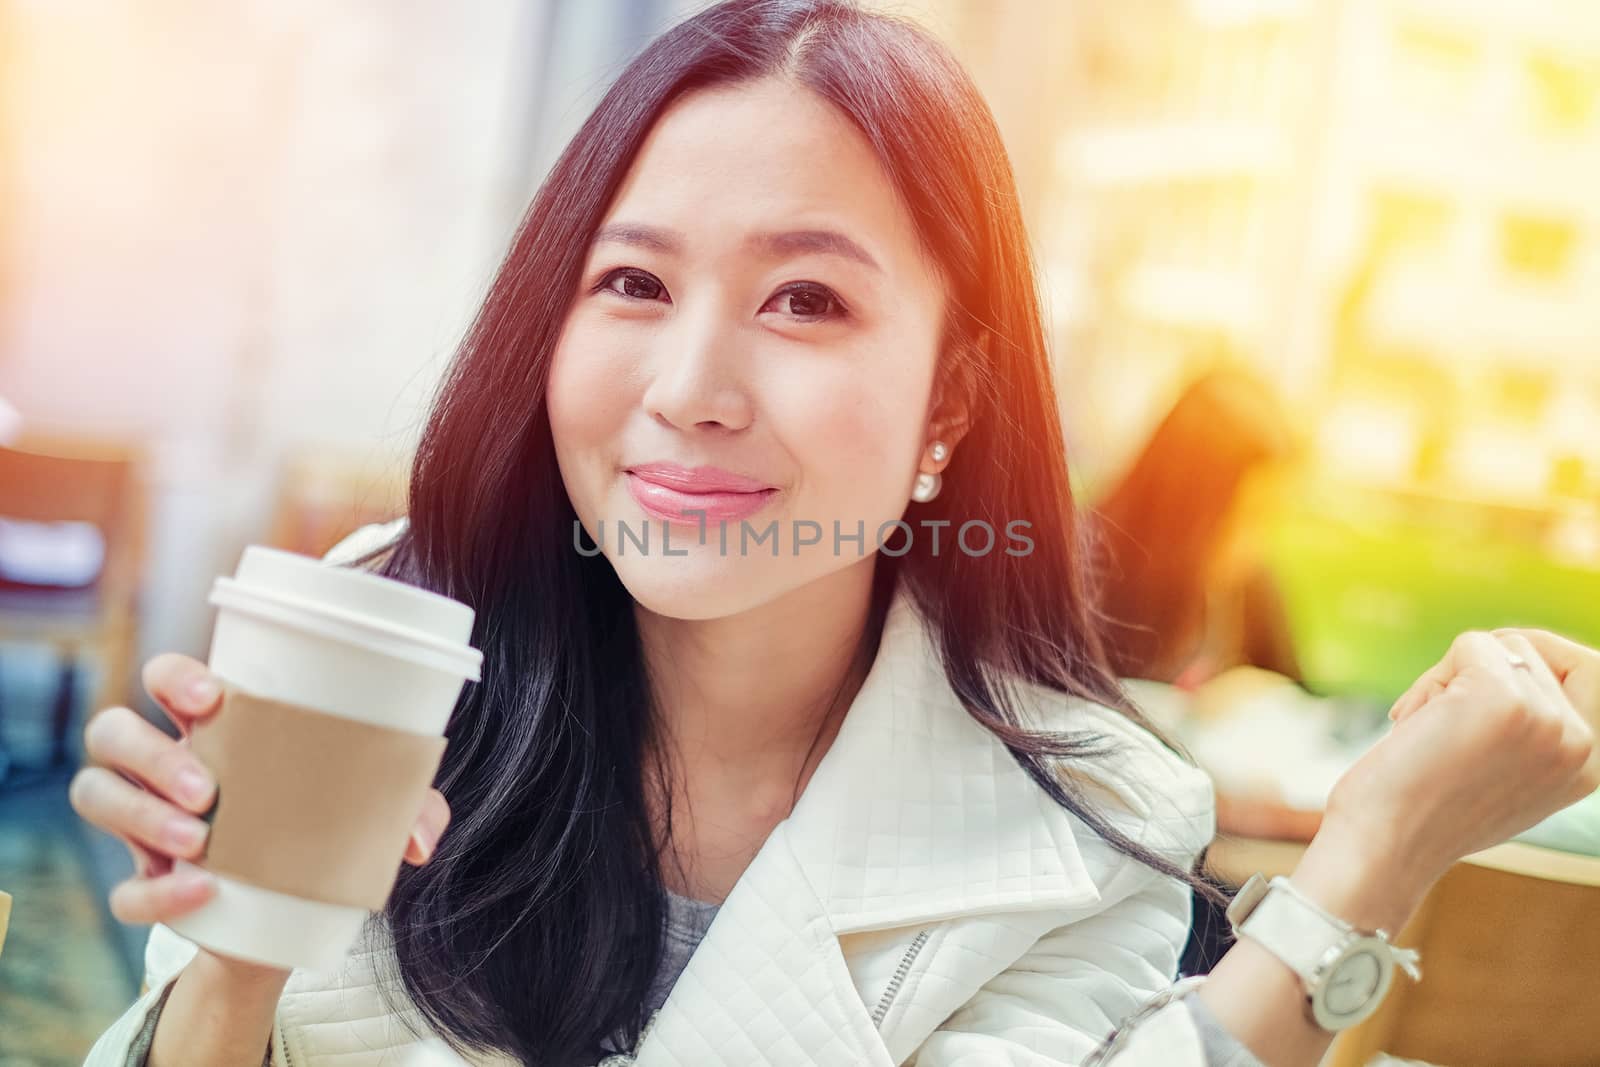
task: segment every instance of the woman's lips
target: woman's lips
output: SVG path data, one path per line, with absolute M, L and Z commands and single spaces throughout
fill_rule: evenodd
M 707 523 L 745 519 L 760 511 L 778 490 L 770 488 L 747 492 L 728 491 L 690 492 L 658 483 L 632 470 L 626 472 L 628 490 L 644 511 L 653 517 L 674 524 L 697 527 L 703 519 Z

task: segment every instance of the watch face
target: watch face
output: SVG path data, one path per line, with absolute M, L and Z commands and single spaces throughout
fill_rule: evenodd
M 1383 967 L 1376 955 L 1370 952 L 1362 951 L 1345 958 L 1329 976 L 1326 994 L 1326 1004 L 1329 1011 L 1339 1015 L 1353 1014 L 1365 1006 L 1377 992 L 1383 973 Z
M 1328 968 L 1313 1000 L 1313 1010 L 1319 1024 L 1330 1030 L 1344 1029 L 1362 1021 L 1376 1010 L 1392 979 L 1392 969 L 1386 949 L 1382 943 L 1369 939 L 1362 939 L 1349 946 L 1343 955 Z

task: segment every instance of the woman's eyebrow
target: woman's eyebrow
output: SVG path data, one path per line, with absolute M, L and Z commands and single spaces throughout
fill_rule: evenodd
M 880 273 L 882 269 L 872 256 L 856 242 L 836 231 L 821 229 L 809 229 L 753 234 L 746 243 L 772 256 L 790 256 L 809 253 L 832 254 L 856 261 Z
M 883 269 L 872 256 L 856 242 L 839 232 L 825 229 L 797 230 L 756 233 L 747 238 L 746 245 L 770 256 L 789 256 L 812 253 L 830 254 L 853 260 L 881 273 Z M 670 229 L 642 224 L 612 223 L 604 226 L 597 232 L 593 244 L 612 242 L 646 248 L 663 254 L 674 255 L 681 253 L 684 243 L 680 234 Z

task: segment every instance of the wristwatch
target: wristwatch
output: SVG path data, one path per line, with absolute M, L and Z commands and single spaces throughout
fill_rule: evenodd
M 1392 945 L 1386 930 L 1362 931 L 1320 907 L 1304 895 L 1284 876 L 1273 877 L 1270 882 L 1257 872 L 1246 882 L 1225 912 L 1236 937 L 1245 935 L 1263 946 L 1299 975 L 1307 998 L 1310 1017 L 1324 1030 L 1336 1032 L 1360 1023 L 1375 1012 L 1392 983 L 1395 964 L 1399 964 L 1413 980 L 1421 979 L 1418 952 Z

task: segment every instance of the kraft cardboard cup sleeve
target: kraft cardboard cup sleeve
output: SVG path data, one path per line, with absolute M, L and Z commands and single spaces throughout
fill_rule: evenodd
M 469 644 L 475 613 L 465 604 L 378 575 L 275 549 L 248 546 L 233 576 L 217 578 L 209 599 L 218 609 L 208 666 L 224 687 L 222 708 L 192 731 L 189 744 L 219 782 L 205 854 L 197 863 L 216 876 L 219 891 L 209 903 L 169 923 L 176 932 L 220 954 L 287 968 L 325 970 L 337 967 L 358 938 L 367 916 L 383 907 L 402 863 L 406 843 L 445 750 L 444 728 L 466 682 L 479 680 L 482 655 Z

